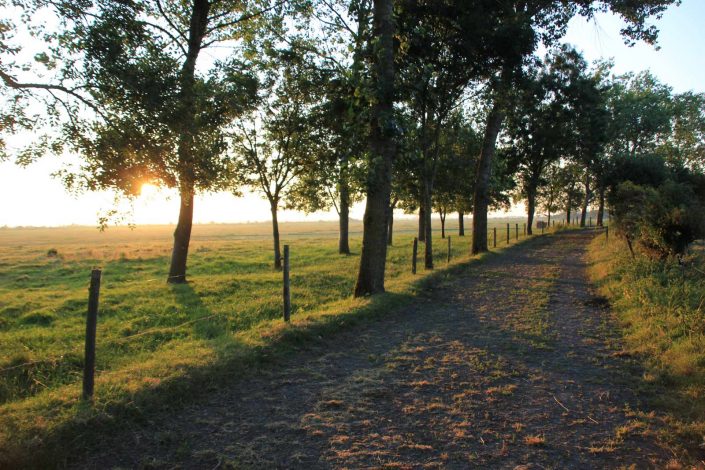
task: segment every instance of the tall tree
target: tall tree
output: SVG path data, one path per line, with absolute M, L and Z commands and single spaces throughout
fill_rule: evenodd
M 269 202 L 272 218 L 274 269 L 282 269 L 278 215 L 278 210 L 292 183 L 304 169 L 310 166 L 307 162 L 315 152 L 317 137 L 311 110 L 316 99 L 315 91 L 320 82 L 303 63 L 306 59 L 286 51 L 282 51 L 264 63 L 263 78 L 259 92 L 259 108 L 250 115 L 248 120 L 241 119 L 234 134 L 234 162 L 238 179 L 243 178 L 246 184 L 262 193 Z
M 29 19 L 50 14 L 57 20 L 44 23 L 56 27 L 54 31 L 37 33 L 47 42 L 47 51 L 40 62 L 55 65 L 55 70 L 47 82 L 35 72 L 35 80 L 24 82 L 15 78 L 16 62 L 3 62 L 1 78 L 5 85 L 19 94 L 30 94 L 49 109 L 62 109 L 61 128 L 47 140 L 43 150 L 62 154 L 62 145 L 80 154 L 83 160 L 80 170 L 63 172 L 64 181 L 71 186 L 81 186 L 91 190 L 106 189 L 129 195 L 135 193 L 144 182 L 177 189 L 180 195 L 180 207 L 168 279 L 172 283 L 186 282 L 186 267 L 196 192 L 220 188 L 228 178 L 228 163 L 225 157 L 224 130 L 248 105 L 247 97 L 254 81 L 245 66 L 243 54 L 234 53 L 225 69 L 220 62 L 211 67 L 199 67 L 199 57 L 205 48 L 227 41 L 236 44 L 255 36 L 261 24 L 277 20 L 283 4 L 268 5 L 254 2 L 195 0 L 184 2 L 146 0 L 129 2 L 111 0 L 78 3 L 60 0 L 56 2 L 27 1 L 20 4 Z
M 359 271 L 354 293 L 357 297 L 384 292 L 384 278 L 386 262 L 386 247 L 388 212 L 391 188 L 392 169 L 396 153 L 395 135 L 397 134 L 397 127 L 394 115 L 394 78 L 395 74 L 394 61 L 394 39 L 393 6 L 392 0 L 374 0 L 373 55 L 374 61 L 372 78 L 374 85 L 370 124 L 368 171 L 366 181 L 366 205 L 364 219 L 362 250 Z
M 306 211 L 335 208 L 339 219 L 339 254 L 350 254 L 349 239 L 349 213 L 351 205 L 361 199 L 363 194 L 363 163 L 369 133 L 368 98 L 370 59 L 369 51 L 372 13 L 372 0 L 327 0 L 320 2 L 314 2 L 312 16 L 315 24 L 302 34 L 307 36 L 305 40 L 289 41 L 293 47 L 303 48 L 317 57 L 310 65 L 318 69 L 328 77 L 327 83 L 321 83 L 322 102 L 316 111 L 319 129 L 326 132 L 321 137 L 318 156 L 295 183 L 290 193 L 289 207 Z
M 598 11 L 611 11 L 625 20 L 626 26 L 620 30 L 627 43 L 634 44 L 638 39 L 652 44 L 657 40 L 657 27 L 646 23 L 650 17 L 659 17 L 669 5 L 679 3 L 673 0 L 647 0 L 640 2 L 626 2 L 619 0 L 605 0 L 601 1 L 583 0 L 556 1 L 550 0 L 520 1 L 509 0 L 505 1 L 493 1 L 489 7 L 497 18 L 502 18 L 501 26 L 494 29 L 494 40 L 486 43 L 496 45 L 488 49 L 498 58 L 499 64 L 485 76 L 490 77 L 492 96 L 481 154 L 476 175 L 473 218 L 473 234 L 472 253 L 487 251 L 487 196 L 496 143 L 509 104 L 506 98 L 507 81 L 509 74 L 504 73 L 505 80 L 497 79 L 501 70 L 516 70 L 524 59 L 531 55 L 540 42 L 549 47 L 565 34 L 568 22 L 576 13 L 589 18 Z M 477 9 L 467 8 L 469 14 L 475 14 Z

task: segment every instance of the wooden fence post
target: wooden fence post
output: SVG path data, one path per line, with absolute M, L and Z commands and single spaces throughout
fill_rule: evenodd
M 447 262 L 449 265 L 451 258 L 451 237 L 449 234 L 448 239 L 448 243 Z
M 101 278 L 101 269 L 92 269 L 91 274 L 89 292 L 88 306 L 86 322 L 85 347 L 83 383 L 83 399 L 88 400 L 92 399 L 94 391 L 95 357 L 97 319 Z
M 524 223 L 523 226 L 523 235 L 526 236 L 526 223 Z
M 418 242 L 418 238 L 414 237 L 413 243 L 412 260 L 412 274 L 416 274 L 417 270 L 417 260 Z
M 515 235 L 517 241 L 519 238 L 519 228 L 518 224 L 519 223 L 515 224 Z
M 592 227 L 592 217 L 589 217 L 589 227 Z
M 283 315 L 286 322 L 290 321 L 291 308 L 290 287 L 290 278 L 289 274 L 290 268 L 290 264 L 289 245 L 284 245 L 283 250 L 284 259 L 283 272 Z
M 507 240 L 506 240 L 508 245 L 510 242 L 510 225 L 511 224 L 507 223 L 506 230 Z
M 493 247 L 496 248 L 497 244 L 497 230 L 495 226 L 493 229 Z
M 606 226 L 605 229 L 606 238 L 605 240 L 606 244 L 608 242 L 609 234 L 609 226 Z

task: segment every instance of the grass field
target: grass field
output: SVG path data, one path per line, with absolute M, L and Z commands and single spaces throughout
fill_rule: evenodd
M 232 364 L 238 357 L 244 361 L 288 334 L 290 342 L 310 324 L 338 324 L 353 313 L 376 308 L 377 314 L 406 299 L 424 273 L 410 274 L 410 244 L 415 232 L 415 220 L 400 220 L 395 223 L 395 243 L 388 255 L 387 288 L 390 293 L 381 301 L 351 298 L 360 250 L 360 222 L 351 223 L 351 256 L 338 255 L 336 223 L 282 223 L 282 241 L 291 245 L 292 327 L 281 322 L 281 273 L 273 270 L 269 224 L 225 225 L 202 225 L 194 227 L 189 264 L 189 285 L 165 284 L 171 246 L 171 227 L 110 228 L 105 234 L 88 227 L 0 229 L 0 462 L 12 462 L 18 453 L 71 433 L 71 429 L 89 420 L 107 420 L 129 408 L 138 413 L 144 396 L 156 404 L 155 394 L 167 401 L 175 397 L 166 392 L 200 374 L 213 374 L 213 368 Z M 87 292 L 90 269 L 99 265 L 103 270 L 98 326 L 96 396 L 92 407 L 79 402 Z M 453 264 L 468 259 L 470 237 L 457 238 L 455 221 L 449 223 L 448 233 L 453 236 Z M 447 246 L 437 233 L 434 248 L 437 267 L 444 268 Z M 499 245 L 506 245 L 506 222 L 523 224 L 523 220 L 492 219 L 489 226 L 500 226 Z

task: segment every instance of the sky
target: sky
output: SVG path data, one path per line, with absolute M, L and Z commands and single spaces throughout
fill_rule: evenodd
M 654 22 L 659 29 L 659 49 L 640 43 L 630 48 L 624 45 L 619 33 L 621 21 L 611 14 L 600 14 L 593 20 L 578 18 L 572 20 L 564 41 L 577 47 L 588 61 L 612 57 L 618 74 L 648 70 L 678 93 L 688 91 L 705 92 L 705 62 L 702 55 L 702 49 L 705 42 L 705 0 L 684 0 L 680 6 L 669 8 L 660 20 Z M 47 157 L 26 168 L 20 168 L 9 162 L 0 163 L 0 199 L 3 203 L 0 213 L 0 226 L 35 226 L 96 225 L 100 214 L 113 207 L 114 196 L 109 193 L 89 193 L 77 195 L 67 193 L 59 180 L 50 175 L 62 167 L 62 161 L 56 157 Z M 269 204 L 257 194 L 247 194 L 239 199 L 227 193 L 199 195 L 194 203 L 194 223 L 217 223 L 263 221 L 270 220 Z M 139 224 L 173 224 L 177 220 L 179 203 L 176 193 L 146 187 L 146 192 L 134 202 L 132 213 L 126 220 Z M 324 220 L 336 220 L 335 212 L 321 212 L 309 215 L 293 211 L 282 211 L 279 221 Z M 364 203 L 358 203 L 352 208 L 351 217 L 361 219 L 364 212 Z M 523 215 L 523 205 L 517 205 L 510 210 L 511 215 Z

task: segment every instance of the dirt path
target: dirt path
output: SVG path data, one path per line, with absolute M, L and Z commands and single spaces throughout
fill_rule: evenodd
M 236 468 L 355 468 L 384 467 L 421 468 L 617 468 L 634 464 L 639 468 L 662 467 L 673 455 L 657 445 L 652 433 L 632 410 L 639 409 L 638 397 L 632 391 L 640 373 L 615 354 L 620 348 L 611 330 L 609 313 L 587 286 L 584 255 L 590 232 L 570 232 L 536 239 L 473 266 L 465 274 L 419 299 L 414 307 L 342 333 L 255 378 L 242 380 L 230 389 L 209 393 L 203 400 L 182 411 L 111 440 L 108 451 L 81 463 L 79 467 Z

